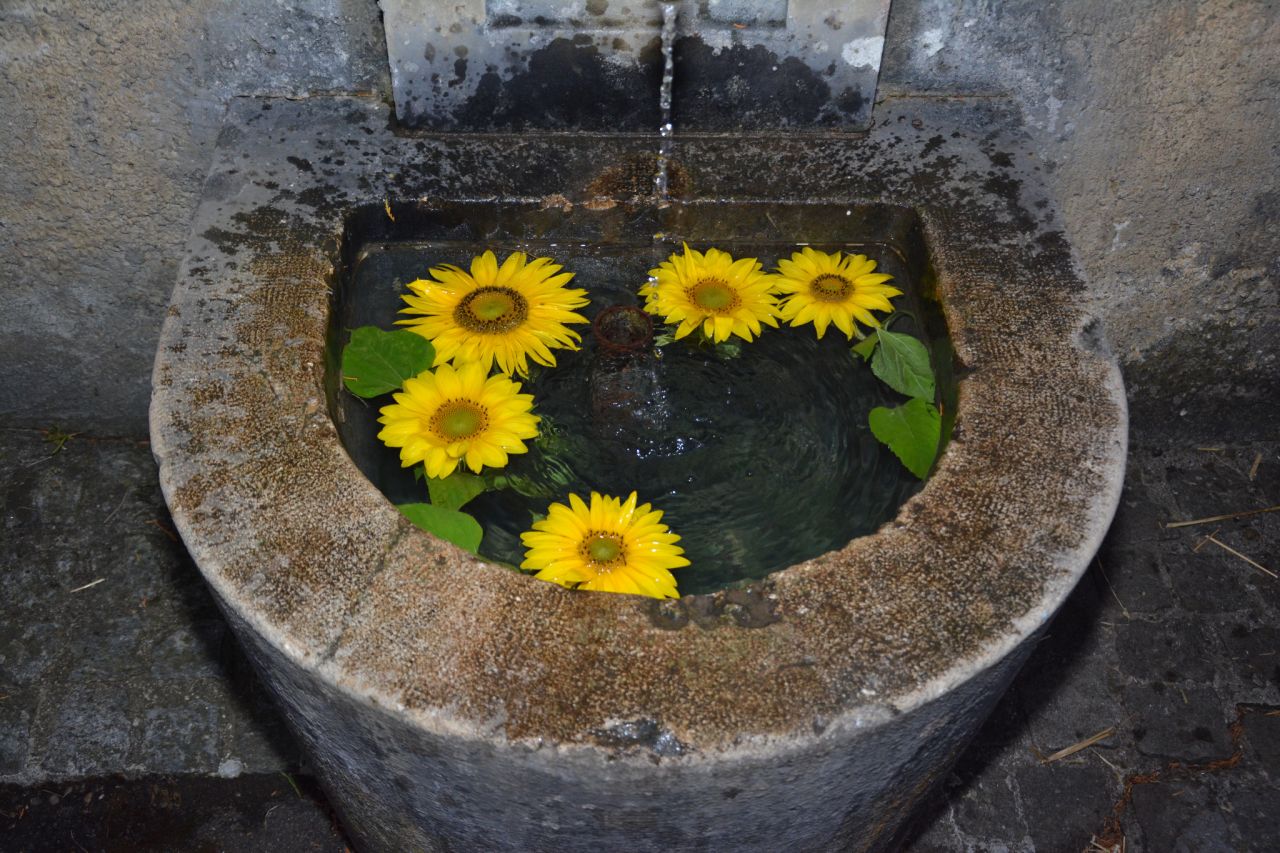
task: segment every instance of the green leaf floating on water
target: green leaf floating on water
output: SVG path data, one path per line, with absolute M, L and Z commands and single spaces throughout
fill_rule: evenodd
M 713 344 L 713 350 L 717 358 L 723 361 L 733 359 L 739 357 L 742 351 L 742 345 L 739 341 L 731 340 L 726 340 L 717 344 Z
M 366 398 L 376 397 L 399 389 L 407 378 L 411 378 L 432 366 L 435 354 L 432 344 L 420 335 L 406 330 L 387 331 L 371 326 L 356 328 L 343 352 L 341 370 L 345 385 L 355 395 Z
M 674 333 L 671 331 L 664 331 L 656 335 L 653 340 L 653 345 L 655 348 L 665 346 L 674 342 Z
M 411 503 L 398 506 L 399 511 L 416 526 L 473 553 L 477 552 L 483 533 L 481 526 L 472 516 L 457 510 L 423 503 Z
M 878 440 L 887 445 L 905 466 L 916 476 L 922 480 L 928 475 L 938 451 L 941 428 L 941 418 L 937 409 L 932 403 L 920 398 L 915 398 L 904 404 L 893 408 L 875 407 L 870 412 L 869 421 L 872 432 Z
M 476 475 L 460 471 L 456 471 L 445 478 L 426 478 L 431 504 L 437 507 L 454 510 L 460 509 L 472 499 L 488 489 L 484 479 Z
M 871 362 L 873 373 L 893 389 L 906 396 L 933 400 L 935 396 L 935 383 L 928 350 L 922 342 L 908 334 L 896 333 L 881 329 L 876 332 L 879 343 Z
M 865 361 L 871 358 L 873 350 L 875 349 L 879 339 L 873 334 L 864 338 L 858 343 L 851 347 L 851 351 Z

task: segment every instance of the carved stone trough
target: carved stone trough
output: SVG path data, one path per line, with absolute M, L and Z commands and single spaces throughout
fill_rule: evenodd
M 876 127 L 863 137 L 697 137 L 677 147 L 676 203 L 657 214 L 647 204 L 653 155 L 648 140 L 623 137 L 451 137 L 392 132 L 384 105 L 356 98 L 237 102 L 222 135 L 158 347 L 151 426 L 164 492 L 184 541 L 314 763 L 352 838 L 362 850 L 862 850 L 891 846 L 914 806 L 968 742 L 1094 554 L 1117 504 L 1125 454 L 1126 415 L 1120 378 L 1084 302 L 1085 292 L 1015 116 L 992 102 L 890 100 L 876 106 Z M 574 593 L 486 563 L 411 526 L 355 466 L 335 423 L 334 301 L 362 241 L 409 239 L 448 208 L 456 238 L 494 245 L 538 233 L 601 243 L 654 225 L 689 240 L 721 240 L 738 226 L 693 213 L 732 203 L 736 217 L 800 240 L 797 222 L 907 216 L 905 259 L 940 300 L 956 355 L 958 402 L 954 436 L 925 488 L 878 532 L 741 589 L 663 603 L 629 596 Z M 692 221 L 713 223 L 697 233 L 680 232 Z

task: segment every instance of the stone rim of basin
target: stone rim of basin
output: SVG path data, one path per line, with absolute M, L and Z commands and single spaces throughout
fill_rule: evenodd
M 411 526 L 356 468 L 343 449 L 325 408 L 327 282 L 341 263 L 339 207 L 282 207 L 270 185 L 286 148 L 255 172 L 230 155 L 216 162 L 161 339 L 154 377 L 152 432 L 164 490 L 181 535 L 223 606 L 298 664 L 365 703 L 384 707 L 444 736 L 602 749 L 625 758 L 637 740 L 625 734 L 639 720 L 675 746 L 670 755 L 762 754 L 839 729 L 865 729 L 932 700 L 998 662 L 1047 622 L 1097 550 L 1118 501 L 1125 449 L 1126 412 L 1119 374 L 1086 310 L 1067 249 L 993 239 L 1000 217 L 993 210 L 947 209 L 906 182 L 892 201 L 915 206 L 924 224 L 956 352 L 964 367 L 956 432 L 934 475 L 881 531 L 741 589 L 669 602 L 569 591 L 484 562 Z M 342 204 L 371 203 L 382 195 L 347 185 Z

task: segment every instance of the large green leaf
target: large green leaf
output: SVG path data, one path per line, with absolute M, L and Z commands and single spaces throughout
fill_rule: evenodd
M 405 330 L 387 331 L 371 326 L 354 329 L 342 357 L 342 374 L 345 385 L 355 395 L 366 398 L 379 396 L 401 388 L 405 380 L 431 368 L 435 354 L 431 343 L 416 333 Z
M 416 526 L 473 553 L 477 552 L 483 533 L 481 526 L 473 517 L 460 511 L 422 503 L 401 504 L 397 508 Z
M 487 486 L 483 478 L 463 471 L 457 471 L 444 478 L 426 478 L 431 504 L 438 507 L 455 510 L 460 509 L 473 498 L 486 490 Z
M 932 401 L 935 396 L 935 381 L 928 350 L 922 342 L 910 335 L 879 329 L 877 333 L 879 344 L 872 358 L 872 369 L 875 375 L 896 391 L 909 397 L 917 397 Z
M 923 399 L 915 398 L 904 404 L 893 408 L 876 407 L 871 410 L 869 417 L 870 427 L 876 438 L 888 446 L 904 465 L 916 476 L 923 480 L 928 474 L 938 453 L 941 427 L 940 413 L 933 404 Z
M 875 348 L 878 342 L 878 338 L 873 334 L 864 338 L 851 347 L 851 352 L 864 360 L 870 359 Z

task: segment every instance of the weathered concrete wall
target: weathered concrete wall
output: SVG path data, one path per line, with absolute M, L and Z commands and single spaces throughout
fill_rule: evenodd
M 318 91 L 384 90 L 387 84 L 383 36 L 376 6 L 364 0 L 296 0 L 290 2 L 203 0 L 79 0 L 61 3 L 6 2 L 0 5 L 0 127 L 0 280 L 0 422 L 44 426 L 55 423 L 107 433 L 145 434 L 151 367 L 161 321 L 173 286 L 181 251 L 227 99 L 240 94 L 298 95 Z
M 1134 417 L 1180 417 L 1228 431 L 1235 419 L 1264 415 L 1280 387 L 1280 197 L 1275 180 L 1280 171 L 1280 4 L 1257 0 L 1068 0 L 894 0 L 880 82 L 881 96 L 894 91 L 1009 92 L 1020 101 L 1040 149 L 1070 237 L 1099 302 L 1112 344 L 1123 364 Z M 1224 399 L 1231 399 L 1233 417 L 1223 418 Z
M 1125 4 L 1100 0 L 894 0 L 881 76 L 881 92 L 1014 93 L 1026 110 L 1081 263 L 1100 301 L 1112 342 L 1123 362 L 1136 417 L 1181 413 L 1219 425 L 1221 399 L 1234 399 L 1241 416 L 1274 398 L 1280 359 L 1277 283 L 1280 271 L 1280 198 L 1273 177 L 1280 172 L 1280 75 L 1272 47 L 1280 41 L 1277 4 L 1260 0 L 1139 0 Z M 55 421 L 102 431 L 144 432 L 151 355 L 224 101 L 235 94 L 381 90 L 387 85 L 383 35 L 375 4 L 364 0 L 298 0 L 294 3 L 202 0 L 77 0 L 59 5 L 6 2 L 0 10 L 0 140 L 0 297 L 0 421 L 43 426 Z

